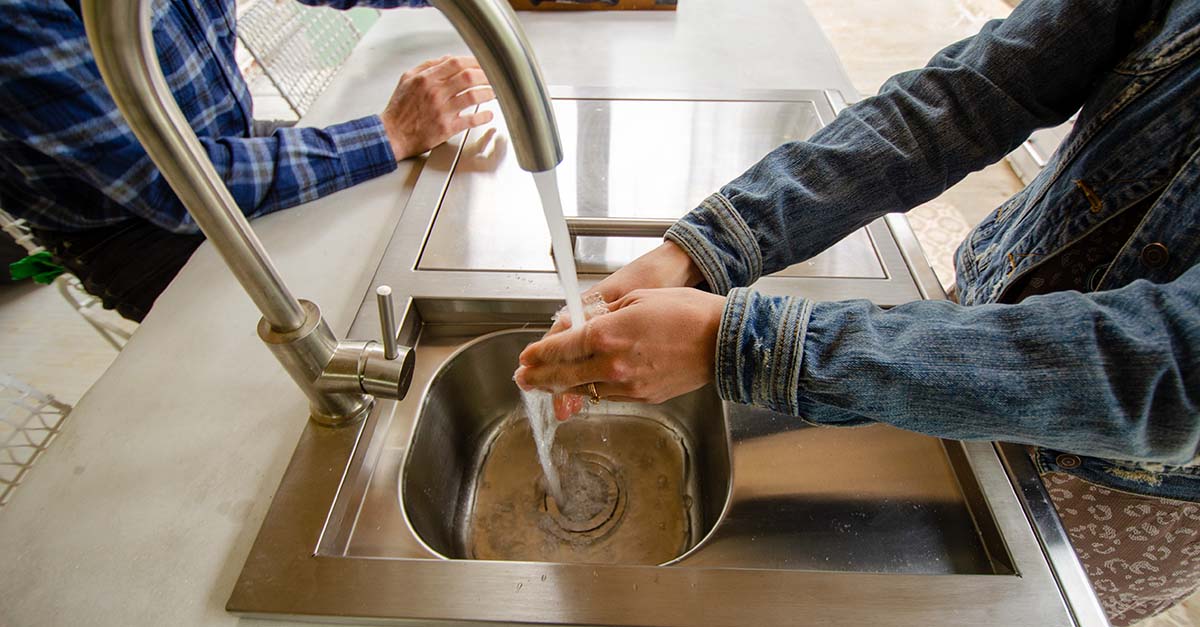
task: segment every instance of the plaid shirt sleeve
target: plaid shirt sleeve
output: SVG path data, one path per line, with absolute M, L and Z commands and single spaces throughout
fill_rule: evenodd
M 134 214 L 172 232 L 191 233 L 199 229 L 121 117 L 99 74 L 79 17 L 65 2 L 0 2 L 0 167 L 3 200 L 10 211 L 46 229 L 87 229 L 110 224 Z M 211 51 L 196 44 L 209 34 L 197 30 L 185 14 L 171 8 L 156 16 L 155 40 L 173 92 L 188 116 L 212 162 L 245 215 L 255 217 L 306 202 L 396 169 L 395 159 L 378 115 L 322 128 L 281 129 L 269 137 L 247 137 L 248 111 L 239 100 L 244 83 L 235 83 Z
M 395 170 L 396 162 L 379 116 L 374 115 L 323 128 L 280 128 L 268 137 L 251 138 L 235 137 L 200 138 L 218 174 L 222 176 L 235 200 L 248 217 L 256 217 L 313 200 Z M 183 222 L 192 225 L 190 215 L 183 213 Z M 156 181 L 166 184 L 156 175 Z

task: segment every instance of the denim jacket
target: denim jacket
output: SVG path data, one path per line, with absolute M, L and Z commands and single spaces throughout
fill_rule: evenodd
M 1136 493 L 1200 501 L 1200 467 L 1194 465 L 1200 445 L 1200 55 L 1200 1 L 1026 0 L 1007 19 L 989 22 L 979 34 L 940 51 L 925 68 L 890 78 L 879 94 L 845 110 L 809 140 L 782 145 L 679 221 L 666 236 L 689 252 L 714 292 L 728 295 L 716 355 L 716 382 L 724 399 L 766 407 L 827 425 L 875 421 L 946 438 L 1000 440 L 1043 446 L 1035 458 L 1043 470 L 1069 471 L 1101 484 Z M 744 287 L 769 273 L 811 257 L 884 213 L 907 211 L 1018 147 L 1035 129 L 1060 124 L 1081 109 L 1075 129 L 1035 181 L 983 220 L 962 244 L 956 256 L 959 303 L 923 300 L 884 310 L 866 301 L 825 302 L 765 295 Z M 1091 293 L 1058 292 L 1006 302 L 1007 287 L 1126 208 L 1150 202 L 1147 214 Z

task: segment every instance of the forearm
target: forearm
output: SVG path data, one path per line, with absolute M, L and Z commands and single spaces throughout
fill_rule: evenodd
M 200 141 L 215 169 L 244 215 L 253 218 L 310 201 L 394 170 L 396 163 L 377 116 L 370 116 L 324 128 L 299 128 L 279 129 L 270 137 L 251 138 L 235 137 L 201 137 Z M 93 184 L 121 206 L 167 230 L 182 233 L 198 233 L 198 227 L 170 186 L 137 143 L 132 143 L 114 156 L 106 169 L 89 172 Z M 91 152 L 84 147 L 77 147 L 78 151 Z
M 936 196 L 970 172 L 997 161 L 1023 141 L 1033 129 L 1062 122 L 1080 106 L 1096 76 L 1113 63 L 1136 21 L 1128 19 L 1132 2 L 1024 2 L 1007 20 L 988 23 L 978 35 L 940 51 L 925 68 L 895 76 L 885 84 L 879 95 L 852 106 L 808 140 L 782 145 L 683 219 L 667 235 L 689 251 L 718 294 L 811 257 L 884 213 L 906 211 Z M 740 233 L 740 225 L 751 225 L 749 234 Z
M 316 199 L 392 171 L 396 168 L 396 161 L 378 116 L 369 116 L 323 128 L 280 128 L 267 138 L 202 138 L 202 143 L 238 205 L 248 217 L 256 217 Z
M 1013 441 L 1108 458 L 1184 463 L 1196 456 L 1200 439 L 1200 301 L 1199 266 L 1172 284 L 1156 285 L 1141 280 L 1121 289 L 1090 295 L 1067 291 L 1028 299 L 1020 304 L 965 307 L 942 301 L 921 301 L 884 311 L 865 301 L 827 303 L 765 296 L 737 289 L 729 297 L 719 334 L 716 374 L 720 394 L 728 400 L 757 405 L 827 424 L 867 419 L 941 437 Z

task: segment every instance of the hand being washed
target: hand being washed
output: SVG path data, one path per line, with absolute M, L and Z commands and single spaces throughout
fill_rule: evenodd
M 702 281 L 703 277 L 698 268 L 684 250 L 673 242 L 665 241 L 660 246 L 613 273 L 582 294 L 584 303 L 597 296 L 605 303 L 614 303 L 634 290 L 673 287 L 693 287 Z M 564 311 L 555 321 L 547 336 L 552 336 L 565 330 L 572 324 L 569 316 Z
M 659 403 L 699 388 L 713 380 L 716 342 L 726 298 L 690 288 L 636 289 L 609 305 L 610 313 L 589 320 L 581 329 L 551 334 L 526 348 L 520 356 L 515 378 L 522 389 L 565 390 L 577 395 L 589 395 L 587 384 L 594 382 L 598 395 L 612 400 Z
M 666 241 L 658 247 L 608 277 L 583 294 L 584 301 L 597 297 L 607 303 L 612 303 L 639 289 L 674 287 L 692 287 L 704 280 L 699 270 L 684 250 L 672 242 Z M 569 392 L 554 394 L 554 405 L 556 416 L 559 420 L 566 420 L 583 408 L 586 396 L 590 394 L 590 390 L 582 389 L 582 395 Z M 564 331 L 571 325 L 570 317 L 563 312 L 546 335 L 547 339 Z

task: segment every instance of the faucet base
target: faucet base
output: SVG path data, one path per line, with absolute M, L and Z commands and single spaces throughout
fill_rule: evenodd
M 276 331 L 264 317 L 258 324 L 258 334 L 310 400 L 310 417 L 314 422 L 326 426 L 342 426 L 358 423 L 366 416 L 374 400 L 362 391 L 357 376 L 331 381 L 326 372 L 338 349 L 337 338 L 322 317 L 319 307 L 310 301 L 300 299 L 306 319 L 299 328 L 284 332 Z

